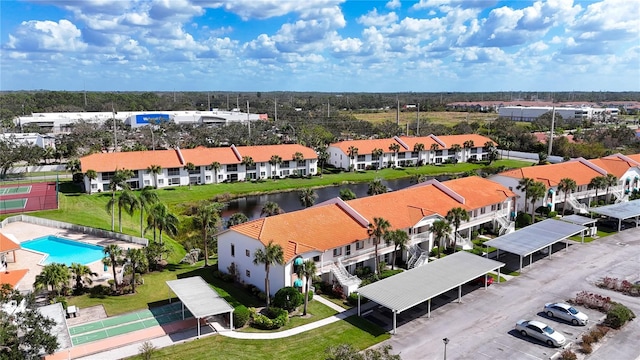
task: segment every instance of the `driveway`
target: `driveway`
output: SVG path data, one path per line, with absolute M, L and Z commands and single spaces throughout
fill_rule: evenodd
M 400 353 L 403 359 L 443 359 L 444 353 L 443 337 L 450 339 L 446 350 L 448 359 L 547 359 L 558 351 L 533 339 L 520 337 L 513 329 L 518 319 L 534 319 L 545 322 L 566 335 L 568 341 L 575 341 L 602 317 L 600 312 L 578 307 L 591 317 L 588 327 L 578 327 L 546 317 L 540 312 L 545 303 L 570 299 L 583 290 L 604 294 L 629 307 L 640 316 L 640 299 L 597 288 L 594 283 L 605 275 L 633 281 L 640 280 L 640 229 L 630 229 L 620 233 L 585 244 L 576 243 L 565 250 L 554 252 L 551 259 L 546 258 L 535 261 L 532 268 L 526 267 L 521 275 L 505 283 L 495 284 L 486 289 L 480 287 L 464 295 L 461 304 L 456 303 L 457 293 L 446 294 L 452 299 L 432 311 L 431 318 L 419 313 L 398 327 L 398 333 L 385 343 L 393 346 L 393 353 Z M 640 348 L 636 344 L 640 336 L 640 321 L 633 321 L 622 330 L 611 333 L 604 342 L 588 359 L 601 359 L 634 360 L 640 358 Z

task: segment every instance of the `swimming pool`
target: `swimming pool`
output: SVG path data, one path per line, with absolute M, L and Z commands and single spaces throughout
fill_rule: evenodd
M 22 248 L 44 253 L 48 255 L 40 264 L 47 265 L 53 263 L 63 263 L 70 267 L 72 263 L 78 263 L 86 265 L 93 262 L 100 260 L 104 257 L 103 252 L 103 248 L 99 246 L 83 243 L 51 235 L 23 242 L 20 244 Z

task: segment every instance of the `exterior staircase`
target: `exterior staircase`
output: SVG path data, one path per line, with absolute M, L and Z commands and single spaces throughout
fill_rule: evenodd
M 428 262 L 429 252 L 423 249 L 416 244 L 410 247 L 409 248 L 409 259 L 407 262 L 407 268 L 410 269 L 423 265 Z
M 612 189 L 610 193 L 615 197 L 615 203 L 620 203 L 628 200 L 627 196 L 622 189 Z
M 507 220 L 507 218 L 503 216 L 495 216 L 495 219 L 499 225 L 499 230 L 498 235 L 501 236 L 515 231 L 515 223 L 516 222 Z
M 351 275 L 346 269 L 342 263 L 340 259 L 339 259 L 331 265 L 330 270 L 334 276 L 338 281 L 341 285 L 349 287 L 352 286 L 359 286 L 362 281 L 361 279 L 354 275 Z
M 464 238 L 457 233 L 453 233 L 449 234 L 450 244 L 454 244 L 454 234 L 456 238 L 456 247 L 460 247 L 461 249 L 466 250 L 473 249 L 473 244 L 470 239 L 468 239 Z
M 567 202 L 572 206 L 575 211 L 581 214 L 586 214 L 588 213 L 588 209 L 586 205 L 579 202 L 573 195 L 569 195 L 567 199 Z
M 423 251 L 418 258 L 412 267 L 412 268 L 416 268 L 428 263 L 429 253 L 428 251 Z

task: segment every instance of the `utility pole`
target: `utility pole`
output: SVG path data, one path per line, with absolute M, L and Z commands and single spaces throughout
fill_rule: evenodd
M 275 116 L 274 116 L 276 123 L 278 119 L 277 116 L 277 96 L 274 100 L 274 110 Z
M 327 118 L 331 117 L 330 116 L 330 104 L 328 99 L 327 108 Z
M 226 107 L 228 112 L 229 110 L 229 96 L 227 93 L 227 106 Z
M 250 116 L 249 109 L 249 100 L 247 100 L 247 116 L 248 130 L 249 140 L 251 136 Z
M 417 103 L 417 123 L 416 136 L 419 136 L 419 117 L 420 107 L 420 103 Z
M 117 139 L 116 122 L 115 113 L 116 115 L 115 109 L 113 103 L 112 104 L 112 113 L 113 123 L 114 141 L 114 153 L 117 152 Z
M 396 120 L 396 125 L 399 126 L 399 119 L 400 109 L 398 95 L 397 97 L 397 103 Z
M 548 144 L 549 144 L 548 149 L 548 156 L 551 156 L 552 150 L 552 146 L 554 134 L 555 116 L 555 106 L 552 107 L 552 112 L 551 127 L 549 139 Z
M 208 91 L 208 106 L 207 111 L 211 111 L 211 103 L 210 98 L 210 94 Z

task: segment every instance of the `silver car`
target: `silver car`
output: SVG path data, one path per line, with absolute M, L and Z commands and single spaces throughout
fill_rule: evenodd
M 567 304 L 563 303 L 547 303 L 544 307 L 544 312 L 550 317 L 554 317 L 562 319 L 575 325 L 586 325 L 588 322 L 588 316 L 571 306 Z
M 529 336 L 537 339 L 553 347 L 562 347 L 566 342 L 565 336 L 547 325 L 541 322 L 533 320 L 519 320 L 516 324 L 515 329 L 523 336 Z

